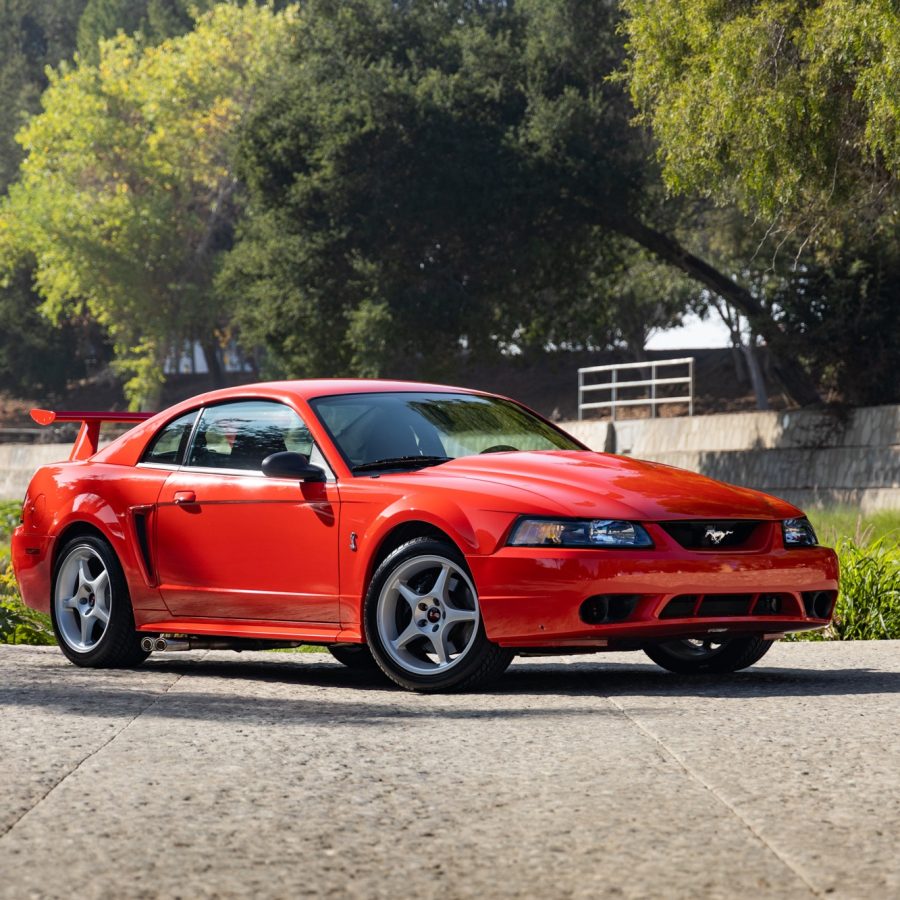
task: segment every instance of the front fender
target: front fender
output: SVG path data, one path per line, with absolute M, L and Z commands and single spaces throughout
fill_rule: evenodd
M 458 498 L 448 492 L 402 490 L 398 483 L 392 497 L 373 497 L 355 487 L 348 489 L 342 486 L 341 543 L 341 576 L 342 624 L 349 629 L 360 625 L 363 601 L 368 584 L 385 543 L 398 528 L 415 523 L 422 523 L 445 534 L 467 558 L 493 553 L 504 538 L 518 511 L 485 508 L 484 497 L 474 498 L 467 492 Z

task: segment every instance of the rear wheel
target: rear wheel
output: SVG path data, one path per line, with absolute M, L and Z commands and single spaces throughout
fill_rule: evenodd
M 378 665 L 374 659 L 367 645 L 363 644 L 353 645 L 349 644 L 329 645 L 328 650 L 336 660 L 352 670 L 359 671 L 380 671 Z
M 408 542 L 391 553 L 378 568 L 369 586 L 365 606 L 365 617 L 367 640 L 375 661 L 392 680 L 406 689 L 428 692 L 467 689 L 499 676 L 511 662 L 514 653 L 497 646 L 487 639 L 481 619 L 477 592 L 463 557 L 452 544 L 429 538 L 419 538 Z
M 149 654 L 140 648 L 140 637 L 136 631 L 127 584 L 120 564 L 111 546 L 100 537 L 86 536 L 73 539 L 62 548 L 54 571 L 51 615 L 54 631 L 61 650 L 68 659 L 79 666 L 92 667 L 121 667 L 139 665 Z
M 733 672 L 750 666 L 762 658 L 774 642 L 760 637 L 747 637 L 720 641 L 686 639 L 666 642 L 645 647 L 646 654 L 656 663 L 667 670 L 681 674 L 708 673 L 712 674 Z

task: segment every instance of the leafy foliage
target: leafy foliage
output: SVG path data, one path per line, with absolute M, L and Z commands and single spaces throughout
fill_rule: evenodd
M 825 631 L 801 633 L 792 637 L 797 640 L 900 640 L 900 549 L 895 532 L 872 540 L 866 535 L 841 538 L 836 545 L 841 571 L 841 588 L 832 623 Z
M 830 394 L 857 405 L 900 400 L 896 351 L 900 338 L 900 258 L 897 252 L 900 137 L 897 128 L 900 37 L 900 18 L 891 0 L 860 4 L 851 0 L 758 0 L 729 4 L 711 0 L 689 4 L 671 0 L 622 0 L 629 53 L 625 73 L 642 121 L 652 127 L 667 186 L 673 193 L 707 198 L 724 207 L 736 204 L 747 216 L 734 243 L 723 251 Z
M 29 115 L 39 111 L 41 94 L 48 84 L 45 67 L 57 65 L 60 60 L 70 57 L 75 48 L 74 36 L 77 24 L 86 0 L 5 0 L 0 5 L 0 97 L 3 103 L 3 115 L 0 119 L 0 193 L 15 179 L 22 151 L 13 138 Z
M 49 645 L 56 643 L 49 617 L 26 606 L 19 596 L 11 564 L 7 563 L 0 575 L 0 643 L 11 644 Z
M 229 246 L 236 212 L 236 181 L 229 161 L 236 123 L 250 107 L 255 92 L 287 50 L 292 11 L 276 14 L 266 8 L 221 5 L 200 19 L 192 33 L 146 48 L 123 34 L 101 45 L 99 66 L 63 67 L 51 75 L 51 84 L 43 98 L 44 110 L 18 136 L 28 156 L 0 214 L 0 256 L 13 263 L 27 252 L 35 256 L 37 286 L 48 314 L 59 317 L 83 306 L 113 334 L 120 365 L 133 376 L 126 388 L 133 403 L 152 394 L 162 379 L 162 363 L 172 343 L 192 336 L 212 344 L 215 329 L 228 320 L 210 286 L 218 252 Z
M 863 208 L 867 227 L 876 216 L 887 215 L 889 228 L 896 225 L 893 199 L 900 170 L 900 133 L 897 129 L 900 75 L 896 60 L 900 45 L 900 20 L 892 0 L 876 0 L 863 4 L 850 0 L 760 0 L 728 4 L 712 0 L 689 4 L 673 0 L 623 0 L 631 59 L 628 67 L 632 93 L 658 138 L 666 181 L 675 191 L 699 191 L 726 202 L 735 197 L 749 213 L 770 219 L 782 214 L 809 222 L 824 215 L 836 222 L 855 221 Z
M 78 24 L 77 41 L 79 54 L 82 60 L 94 65 L 100 62 L 100 44 L 103 40 L 114 38 L 120 31 L 129 36 L 140 31 L 147 44 L 154 44 L 171 37 L 186 33 L 192 29 L 195 17 L 192 13 L 206 11 L 212 4 L 209 0 L 189 3 L 184 0 L 88 0 Z
M 661 325 L 681 311 L 659 302 L 658 288 L 628 277 L 626 261 L 640 256 L 620 238 L 601 229 L 599 209 L 642 202 L 645 160 L 628 128 L 629 106 L 619 87 L 605 77 L 622 61 L 615 7 L 581 0 L 523 0 L 519 4 L 481 3 L 396 4 L 387 0 L 314 0 L 306 5 L 295 64 L 273 82 L 244 130 L 240 167 L 252 198 L 239 243 L 226 261 L 219 285 L 243 302 L 237 312 L 246 342 L 267 347 L 270 373 L 439 374 L 464 344 L 472 352 L 489 352 L 498 346 L 561 345 L 606 346 L 618 337 L 607 313 L 619 297 L 625 305 L 647 299 Z

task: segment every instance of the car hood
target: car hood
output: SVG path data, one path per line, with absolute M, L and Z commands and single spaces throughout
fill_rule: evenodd
M 472 488 L 475 480 L 493 484 L 492 494 L 501 494 L 504 487 L 522 490 L 539 497 L 543 503 L 536 503 L 536 512 L 542 506 L 558 514 L 560 506 L 569 515 L 583 517 L 628 518 L 655 521 L 690 518 L 782 518 L 798 515 L 800 511 L 786 502 L 756 491 L 720 482 L 692 472 L 661 464 L 608 454 L 579 451 L 522 451 L 462 457 L 418 473 L 426 478 L 445 482 L 447 487 Z

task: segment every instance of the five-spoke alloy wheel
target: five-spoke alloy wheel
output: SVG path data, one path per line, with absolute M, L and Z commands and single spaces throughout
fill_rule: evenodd
M 100 667 L 136 665 L 149 655 L 140 648 L 127 586 L 121 567 L 112 549 L 106 541 L 94 536 L 83 536 L 68 542 L 59 554 L 54 573 L 51 612 L 53 627 L 62 652 L 73 662 L 81 666 Z
M 431 691 L 467 688 L 501 674 L 512 660 L 512 653 L 493 644 L 486 637 L 481 619 L 477 592 L 462 555 L 451 544 L 428 538 L 417 538 L 394 550 L 381 564 L 373 577 L 367 594 L 365 611 L 367 639 L 374 658 L 389 677 L 403 687 L 423 691 Z

